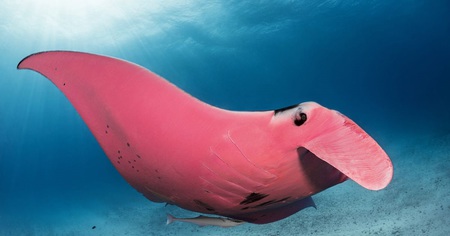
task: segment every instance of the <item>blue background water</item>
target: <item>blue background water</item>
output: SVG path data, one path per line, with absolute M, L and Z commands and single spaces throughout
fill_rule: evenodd
M 326 215 L 331 217 L 339 212 L 332 204 L 359 194 L 371 199 L 379 194 L 393 205 L 378 201 L 363 202 L 354 200 L 348 214 L 359 215 L 367 206 L 382 207 L 384 216 L 398 214 L 398 218 L 384 218 L 387 222 L 379 227 L 389 234 L 419 233 L 444 234 L 449 231 L 449 220 L 436 221 L 432 215 L 450 216 L 450 163 L 450 91 L 450 2 L 446 0 L 350 1 L 106 1 L 67 3 L 52 1 L 3 1 L 0 16 L 0 235 L 30 234 L 43 235 L 80 234 L 107 235 L 113 232 L 118 235 L 164 234 L 191 233 L 200 234 L 231 233 L 208 228 L 200 229 L 185 225 L 164 227 L 165 213 L 180 210 L 150 203 L 129 186 L 114 169 L 81 119 L 62 93 L 45 78 L 34 72 L 16 70 L 17 62 L 31 53 L 48 50 L 68 50 L 83 51 L 118 57 L 147 67 L 201 100 L 223 108 L 235 110 L 267 110 L 307 101 L 315 101 L 346 114 L 368 131 L 391 155 L 396 171 L 392 186 L 382 192 L 371 192 L 354 186 L 340 185 L 329 190 L 333 195 L 321 195 L 322 204 L 315 213 L 302 212 L 281 222 L 264 226 L 242 226 L 232 229 L 234 234 L 267 233 L 284 235 L 298 230 L 285 222 L 319 222 L 302 229 L 307 234 L 370 234 L 380 230 L 357 221 L 342 225 L 346 220 L 339 221 L 320 218 Z M 416 226 L 418 217 L 425 223 L 428 216 L 432 223 Z M 433 208 L 424 207 L 437 199 L 442 200 Z M 320 212 L 321 206 L 329 206 L 330 212 Z M 417 179 L 424 179 L 423 185 L 413 185 Z M 343 227 L 352 227 L 352 231 L 342 233 Z M 400 218 L 405 222 L 392 227 Z M 415 198 L 414 209 L 408 201 Z M 93 231 L 92 225 L 103 225 Z

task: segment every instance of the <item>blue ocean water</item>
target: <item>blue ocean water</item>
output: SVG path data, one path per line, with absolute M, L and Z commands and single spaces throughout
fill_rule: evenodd
M 445 0 L 355 1 L 324 0 L 300 1 L 116 1 L 7 1 L 0 1 L 0 73 L 0 235 L 288 235 L 301 233 L 307 235 L 449 235 L 450 230 L 450 2 Z M 28 54 L 47 50 L 63 50 L 82 51 L 117 57 L 139 64 L 157 73 L 199 99 L 219 107 L 234 110 L 270 110 L 306 101 L 315 101 L 349 116 L 375 138 L 391 157 L 395 168 L 393 181 L 386 189 L 375 192 L 364 189 L 349 180 L 315 196 L 317 209 L 307 209 L 279 222 L 266 225 L 247 224 L 229 229 L 195 226 L 181 223 L 165 226 L 166 213 L 192 218 L 199 214 L 148 201 L 126 183 L 113 167 L 86 126 L 70 103 L 54 85 L 36 72 L 15 70 L 17 63 Z

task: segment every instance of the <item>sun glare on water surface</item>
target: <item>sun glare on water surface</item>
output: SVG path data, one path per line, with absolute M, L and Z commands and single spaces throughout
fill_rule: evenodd
M 9 33 L 22 35 L 31 39 L 36 39 L 36 37 L 49 43 L 53 40 L 60 40 L 73 39 L 85 40 L 90 38 L 94 40 L 105 35 L 125 35 L 122 31 L 131 30 L 131 32 L 144 29 L 148 30 L 148 35 L 158 27 L 151 27 L 158 24 L 158 20 L 163 16 L 169 14 L 172 9 L 182 7 L 183 5 L 190 4 L 189 1 L 129 0 L 131 1 L 117 0 L 34 0 L 15 1 L 11 0 L 3 3 L 0 9 L 0 14 L 6 21 L 0 22 L 0 27 L 7 30 Z

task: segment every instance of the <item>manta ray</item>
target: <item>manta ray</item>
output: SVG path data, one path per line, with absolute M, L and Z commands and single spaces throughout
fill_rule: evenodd
M 197 212 L 219 215 L 256 224 L 269 223 L 283 219 L 309 206 L 315 206 L 310 196 L 350 179 L 368 190 L 379 190 L 385 188 L 392 179 L 393 167 L 389 157 L 376 141 L 352 120 L 337 111 L 326 108 L 312 101 L 275 110 L 246 112 L 225 110 L 200 101 L 154 73 L 140 66 L 120 59 L 80 52 L 64 51 L 48 51 L 33 54 L 23 59 L 18 65 L 18 69 L 29 69 L 38 72 L 49 79 L 68 98 L 87 125 L 111 162 L 129 184 L 153 202 L 164 202 Z

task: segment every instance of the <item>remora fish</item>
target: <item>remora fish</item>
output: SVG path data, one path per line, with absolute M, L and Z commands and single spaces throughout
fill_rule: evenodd
M 229 218 L 217 217 L 211 217 L 200 215 L 198 217 L 192 218 L 177 218 L 171 215 L 172 214 L 167 214 L 167 220 L 166 225 L 170 224 L 175 221 L 177 221 L 191 223 L 201 226 L 213 226 L 228 227 L 232 227 L 240 225 L 246 222 L 244 221 Z

